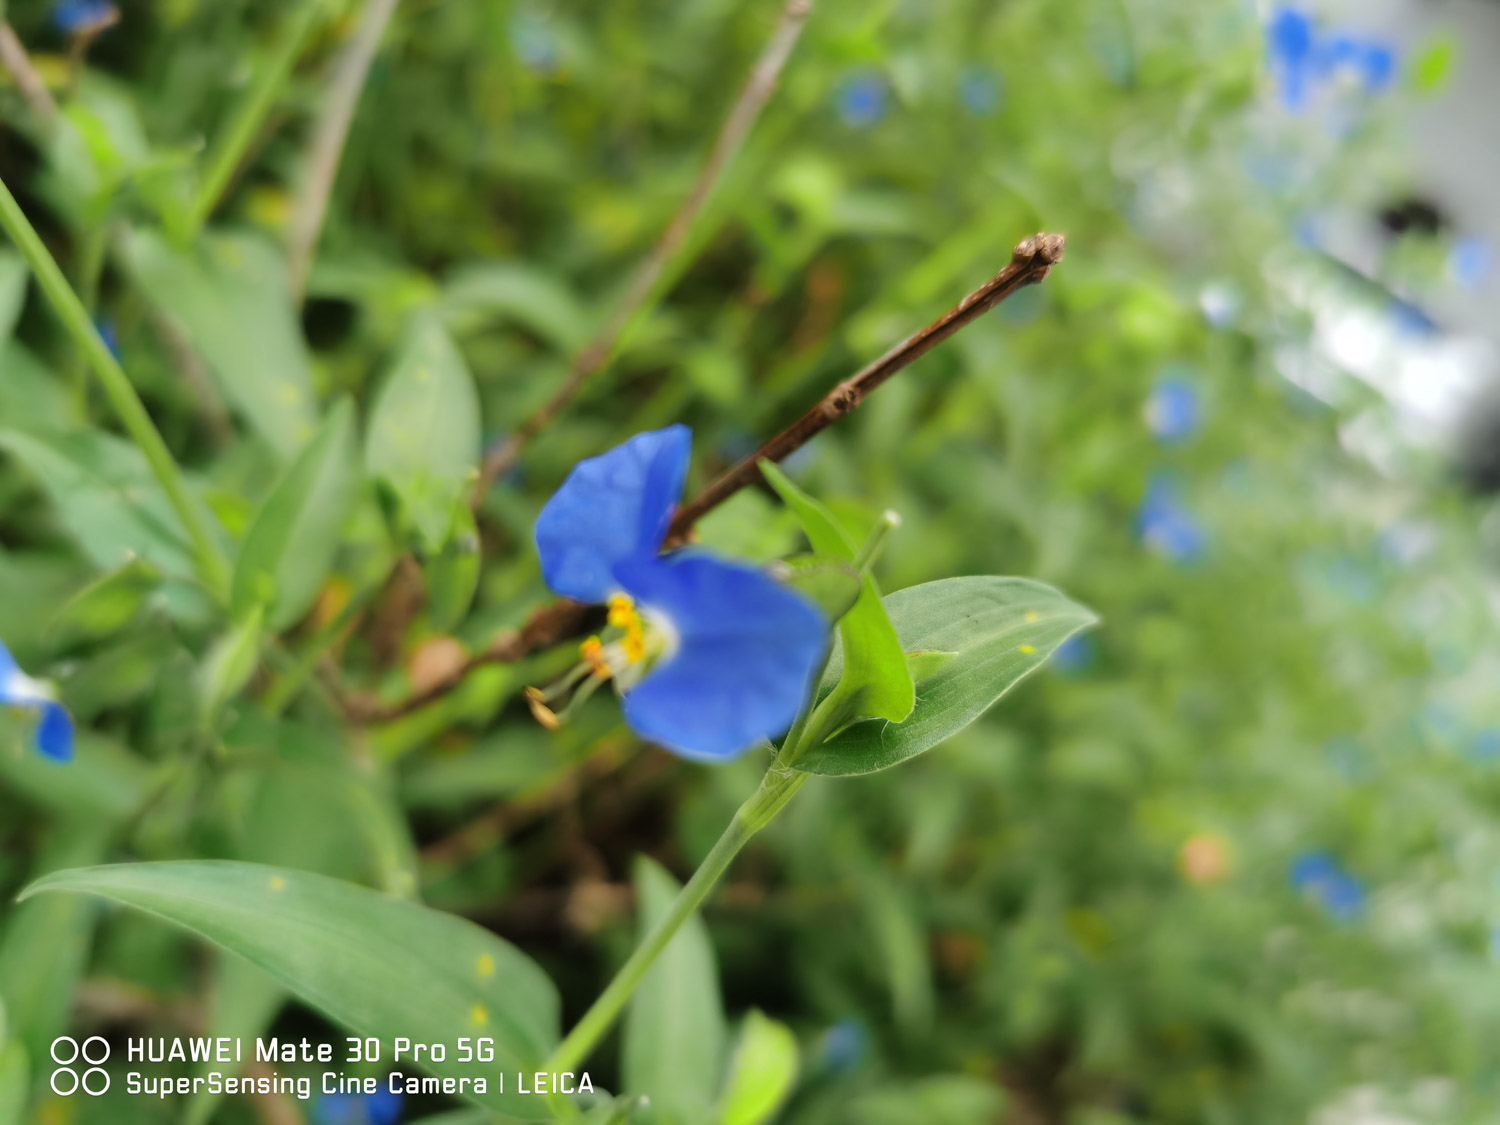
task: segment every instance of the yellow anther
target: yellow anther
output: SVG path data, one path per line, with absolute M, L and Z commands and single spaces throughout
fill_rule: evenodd
M 646 644 L 643 630 L 638 625 L 628 631 L 622 642 L 622 647 L 628 661 L 633 664 L 639 662 L 644 659 L 646 651 Z
M 594 675 L 602 679 L 608 679 L 613 672 L 604 656 L 604 645 L 598 636 L 591 636 L 580 645 L 580 651 L 582 656 Z
M 625 595 L 616 595 L 609 600 L 608 607 L 608 625 L 623 629 L 629 628 L 631 624 L 639 621 L 632 599 Z
M 562 723 L 555 711 L 547 705 L 545 693 L 534 687 L 528 687 L 525 692 L 525 697 L 532 714 L 536 721 L 546 729 L 554 731 L 561 728 Z

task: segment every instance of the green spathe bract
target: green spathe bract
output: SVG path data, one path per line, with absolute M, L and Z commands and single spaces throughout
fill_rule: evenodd
M 809 772 L 837 776 L 869 773 L 892 767 L 932 748 L 969 725 L 1028 674 L 1040 667 L 1063 640 L 1097 622 L 1097 616 L 1048 585 L 1021 578 L 970 577 L 941 580 L 901 590 L 883 599 L 905 650 L 912 653 L 953 653 L 922 683 L 912 715 L 900 724 L 874 720 L 856 723 L 799 758 L 796 766 Z M 823 678 L 822 691 L 831 690 L 843 669 L 843 652 L 836 647 Z
M 305 1001 L 357 1035 L 449 1043 L 460 1035 L 489 1036 L 495 1041 L 495 1072 L 532 1071 L 558 1038 L 559 1001 L 551 982 L 531 960 L 491 933 L 463 919 L 392 898 L 352 884 L 301 871 L 232 862 L 162 862 L 84 868 L 58 872 L 33 883 L 23 898 L 54 891 L 94 894 L 163 918 L 248 959 Z M 473 1099 L 495 1110 L 533 1121 L 547 1113 L 541 1099 L 501 1091 L 491 1082 L 488 1094 Z M 425 1066 L 438 1077 L 474 1077 L 474 1067 L 458 1063 L 450 1050 L 447 1062 Z

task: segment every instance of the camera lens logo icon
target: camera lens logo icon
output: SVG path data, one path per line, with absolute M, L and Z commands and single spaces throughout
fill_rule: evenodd
M 51 1076 L 51 1090 L 59 1096 L 71 1096 L 81 1089 L 85 1094 L 97 1097 L 109 1091 L 111 1078 L 101 1065 L 109 1059 L 111 1049 L 109 1044 L 102 1036 L 92 1036 L 80 1043 L 70 1036 L 56 1038 L 51 1047 L 51 1057 L 58 1067 Z

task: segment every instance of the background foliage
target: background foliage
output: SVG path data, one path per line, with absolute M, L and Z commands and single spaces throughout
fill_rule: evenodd
M 1339 436 L 1389 420 L 1376 394 L 1308 352 L 1305 291 L 1336 273 L 1293 233 L 1310 210 L 1379 200 L 1400 163 L 1381 106 L 1441 84 L 1442 61 L 1403 62 L 1394 90 L 1339 89 L 1336 122 L 1275 104 L 1260 20 L 1239 0 L 953 0 L 942 4 L 821 0 L 767 110 L 690 236 L 690 252 L 604 374 L 490 493 L 472 527 L 462 506 L 476 462 L 551 393 L 681 199 L 776 17 L 775 3 L 408 3 L 399 7 L 364 91 L 301 308 L 281 249 L 311 130 L 357 6 L 184 0 L 134 4 L 81 55 L 41 4 L 11 2 L 8 15 L 62 104 L 62 126 L 42 129 L 13 87 L 1 93 L 0 171 L 85 299 L 240 563 L 227 618 L 198 588 L 172 512 L 17 258 L 0 251 L 0 636 L 31 674 L 52 676 L 82 729 L 78 762 L 60 768 L 29 751 L 25 716 L 7 716 L 0 753 L 0 886 L 7 898 L 48 870 L 129 859 L 235 858 L 334 875 L 478 920 L 541 962 L 574 1020 L 632 944 L 634 908 L 650 913 L 707 850 L 764 763 L 705 769 L 635 744 L 603 697 L 555 736 L 534 725 L 518 693 L 570 664 L 571 648 L 480 670 L 457 693 L 390 723 L 346 715 L 336 696 L 397 703 L 545 603 L 529 526 L 570 465 L 640 430 L 683 420 L 695 428 L 696 483 L 745 453 L 841 378 L 993 274 L 1023 234 L 1066 231 L 1067 262 L 891 383 L 787 466 L 855 530 L 889 507 L 905 517 L 879 572 L 887 591 L 955 574 L 1022 574 L 1058 584 L 1105 620 L 981 722 L 901 773 L 814 783 L 741 861 L 688 944 L 661 964 L 697 991 L 714 975 L 723 1002 L 643 1002 L 625 1025 L 645 1038 L 593 1060 L 596 1083 L 653 1098 L 659 1120 L 703 1121 L 743 1018 L 760 1009 L 749 1028 L 772 1073 L 801 1057 L 784 1122 L 1203 1123 L 1494 1119 L 1496 898 L 1494 634 L 1477 512 L 1421 454 L 1378 467 Z M 68 895 L 0 908 L 0 1121 L 250 1121 L 265 1105 L 53 1099 L 23 1077 L 57 1033 L 342 1035 L 243 966 L 148 918 Z M 207 226 L 195 230 L 193 201 L 247 89 L 289 42 L 294 63 Z M 766 493 L 744 492 L 699 528 L 705 542 L 760 559 L 797 549 L 795 524 Z M 1410 240 L 1390 256 L 1404 283 L 1436 286 L 1435 248 Z M 341 687 L 312 672 L 323 640 Z M 405 1120 L 452 1108 L 410 1100 Z

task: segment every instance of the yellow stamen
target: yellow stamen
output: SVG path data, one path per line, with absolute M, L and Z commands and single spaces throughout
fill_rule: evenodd
M 536 721 L 548 730 L 555 731 L 561 728 L 562 723 L 557 714 L 547 705 L 545 693 L 534 687 L 528 687 L 525 692 L 525 697 L 532 714 Z
M 580 653 L 590 668 L 593 675 L 602 679 L 607 679 L 612 675 L 612 671 L 604 655 L 604 645 L 598 636 L 591 636 L 580 645 Z
M 615 627 L 624 629 L 629 627 L 632 622 L 639 620 L 634 608 L 633 600 L 626 595 L 616 595 L 609 600 L 608 607 L 608 624 Z

